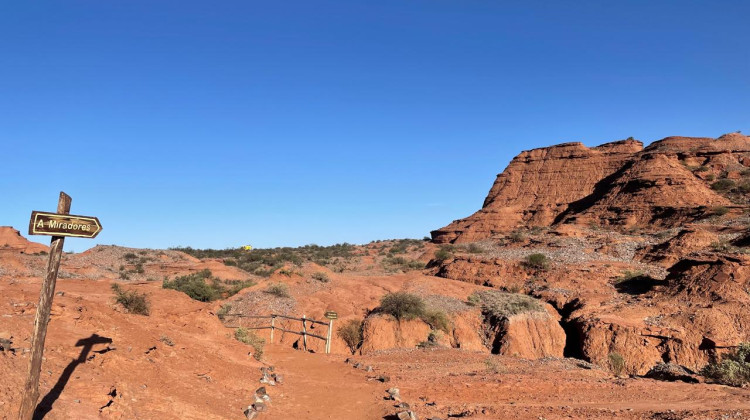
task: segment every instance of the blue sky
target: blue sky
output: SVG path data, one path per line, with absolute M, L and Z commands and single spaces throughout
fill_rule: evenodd
M 418 237 L 478 210 L 497 173 L 521 150 L 577 140 L 590 146 L 631 136 L 649 142 L 669 135 L 716 136 L 736 130 L 750 131 L 750 3 L 743 1 L 394 1 L 119 1 L 4 2 L 0 8 L 0 224 L 26 231 L 31 210 L 53 211 L 61 189 L 73 197 L 72 213 L 98 216 L 105 228 L 96 240 L 68 239 L 66 249 L 80 252 L 98 243 L 140 247 L 187 246 L 225 248 L 249 243 L 259 247 L 347 242 L 358 243 L 387 238 Z

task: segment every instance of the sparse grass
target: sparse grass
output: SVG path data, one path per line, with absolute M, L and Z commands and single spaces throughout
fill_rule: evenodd
M 125 290 L 120 287 L 120 285 L 115 283 L 110 287 L 115 294 L 115 299 L 116 303 L 120 304 L 130 313 L 148 316 L 150 313 L 150 303 L 148 297 L 145 293 L 139 293 L 133 290 Z
M 535 253 L 527 256 L 525 262 L 524 260 L 524 265 L 531 268 L 538 270 L 546 270 L 549 266 L 550 262 L 546 255 L 541 253 Z
M 619 377 L 622 373 L 624 369 L 625 365 L 625 361 L 622 355 L 615 352 L 611 352 L 608 356 L 608 361 L 610 370 L 615 376 Z
M 285 298 L 290 298 L 289 288 L 286 284 L 282 283 L 273 283 L 269 284 L 265 291 L 265 292 L 278 297 Z
M 510 233 L 509 237 L 508 237 L 511 242 L 516 243 L 522 242 L 525 240 L 525 236 L 523 232 L 519 230 L 514 230 L 514 231 Z
M 212 277 L 211 270 L 203 270 L 196 273 L 178 277 L 173 280 L 165 279 L 162 287 L 165 289 L 173 289 L 185 293 L 193 299 L 198 301 L 207 302 L 232 296 L 247 287 L 254 285 L 255 283 L 251 281 L 227 280 L 223 280 Z
M 165 335 L 161 335 L 160 339 L 158 339 L 166 345 L 171 347 L 175 345 L 174 341 L 169 337 Z
M 418 296 L 404 292 L 396 292 L 390 293 L 382 297 L 380 305 L 380 310 L 384 313 L 392 315 L 397 320 L 409 320 L 421 317 L 425 312 L 425 302 Z
M 450 332 L 451 322 L 449 318 L 444 311 L 436 309 L 426 309 L 421 316 L 421 319 L 430 326 L 432 330 L 441 331 L 448 333 Z
M 486 290 L 484 291 L 474 292 L 468 299 L 469 302 L 479 302 L 483 313 L 487 316 L 499 319 L 506 318 L 513 315 L 528 312 L 544 312 L 544 308 L 539 301 L 526 295 L 501 292 L 494 290 Z
M 314 279 L 324 283 L 328 283 L 330 280 L 329 276 L 324 272 L 314 272 L 311 277 Z
M 253 355 L 255 359 L 260 361 L 263 356 L 265 341 L 263 338 L 259 337 L 251 331 L 247 329 L 240 327 L 235 332 L 235 339 L 245 344 L 252 346 L 254 350 Z
M 425 268 L 425 264 L 418 260 L 411 260 L 403 257 L 390 256 L 383 258 L 382 263 L 383 267 L 388 271 L 397 271 L 399 270 L 405 272 L 416 270 L 420 270 Z
M 223 304 L 217 312 L 216 314 L 219 319 L 223 321 L 226 316 L 230 312 L 232 308 L 232 304 Z
M 361 320 L 355 319 L 351 319 L 344 322 L 337 330 L 337 336 L 341 338 L 346 344 L 352 354 L 355 354 L 357 349 L 360 347 L 363 341 L 363 324 Z
M 725 215 L 729 213 L 729 209 L 727 207 L 721 206 L 717 206 L 719 207 L 713 207 L 711 210 L 712 214 L 716 216 L 721 216 Z
M 750 343 L 741 343 L 735 350 L 725 355 L 719 360 L 713 360 L 701 370 L 701 374 L 713 382 L 738 387 L 750 383 Z
M 504 369 L 503 368 L 493 357 L 488 357 L 488 358 L 484 360 L 485 369 L 487 373 L 496 374 L 502 373 Z
M 719 179 L 719 180 L 711 184 L 711 188 L 716 191 L 723 192 L 729 191 L 730 190 L 736 186 L 734 185 L 736 185 L 734 181 L 729 179 Z
M 476 254 L 480 254 L 484 252 L 483 248 L 476 244 L 476 243 L 472 243 L 470 244 L 464 248 L 468 253 Z

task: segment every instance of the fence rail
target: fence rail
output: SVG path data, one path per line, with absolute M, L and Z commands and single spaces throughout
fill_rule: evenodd
M 303 337 L 303 342 L 304 350 L 307 351 L 307 337 L 309 336 L 320 339 L 325 341 L 325 353 L 329 355 L 331 340 L 333 323 L 333 319 L 329 319 L 329 323 L 308 318 L 304 315 L 300 318 L 277 314 L 263 315 L 258 315 L 230 314 L 223 314 L 224 318 L 228 317 L 258 319 L 270 319 L 270 326 L 246 327 L 242 327 L 249 329 L 271 329 L 270 340 L 273 344 L 275 330 L 279 330 L 283 332 L 299 335 Z M 302 322 L 302 331 L 289 330 L 282 327 L 275 326 L 275 322 L 276 318 L 280 318 Z M 314 324 L 318 324 L 327 326 L 327 332 L 325 337 L 320 335 L 314 334 L 307 331 L 307 323 Z M 227 326 L 230 328 L 237 328 L 233 326 Z

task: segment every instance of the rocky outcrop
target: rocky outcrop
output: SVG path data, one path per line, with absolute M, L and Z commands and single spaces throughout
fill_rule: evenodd
M 49 251 L 49 247 L 42 244 L 29 241 L 21 235 L 19 231 L 9 226 L 0 226 L 0 252 L 6 251 L 7 252 L 30 254 L 40 253 Z
M 549 225 L 573 203 L 592 194 L 600 181 L 612 175 L 643 146 L 641 142 L 634 140 L 625 140 L 591 148 L 577 142 L 526 151 L 515 157 L 504 171 L 497 178 L 484 202 L 482 209 L 468 218 L 455 221 L 446 227 L 432 232 L 433 241 L 440 243 L 457 242 L 470 242 L 487 238 L 496 233 L 511 230 L 520 224 L 535 226 Z
M 718 177 L 739 178 L 745 167 L 750 166 L 750 138 L 734 132 L 716 139 L 705 138 L 671 137 L 655 142 L 644 149 L 638 140 L 625 140 L 589 148 L 580 143 L 569 143 L 521 152 L 497 178 L 479 211 L 431 233 L 435 243 L 461 243 L 477 241 L 510 231 L 520 226 L 548 226 L 564 223 L 624 226 L 658 226 L 671 227 L 706 216 L 705 209 L 714 206 L 733 206 L 732 201 L 710 189 L 710 182 Z
M 493 353 L 508 355 L 530 359 L 536 359 L 546 357 L 562 357 L 566 340 L 565 332 L 554 317 L 544 310 L 539 312 L 529 312 L 513 315 L 503 319 L 493 327 L 495 337 L 492 346 Z
M 379 315 L 374 315 L 367 317 L 363 325 L 363 341 L 360 351 L 362 355 L 375 351 L 397 348 L 414 348 L 429 341 L 439 346 L 457 348 L 476 351 L 487 351 L 478 332 L 481 330 L 481 320 L 478 313 L 474 311 L 466 311 L 466 312 L 454 314 L 451 323 L 450 331 L 433 331 L 428 324 L 419 319 L 398 321 L 389 316 Z
M 646 247 L 638 252 L 637 256 L 644 262 L 656 263 L 665 267 L 670 267 L 681 259 L 694 252 L 700 251 L 709 247 L 713 244 L 719 242 L 719 237 L 716 233 L 697 227 L 682 229 L 678 234 L 664 242 L 659 244 Z

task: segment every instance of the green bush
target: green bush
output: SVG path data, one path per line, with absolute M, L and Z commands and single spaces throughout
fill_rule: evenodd
M 344 322 L 337 330 L 337 336 L 341 338 L 346 344 L 352 354 L 355 354 L 356 350 L 360 347 L 363 341 L 363 324 L 361 320 L 355 319 L 351 319 Z
M 513 315 L 528 312 L 545 312 L 544 308 L 539 301 L 529 296 L 520 294 L 509 293 L 493 290 L 484 290 L 486 291 L 475 292 L 467 299 L 471 302 L 479 302 L 483 313 L 487 316 L 493 317 L 499 319 L 506 318 Z
M 524 241 L 525 237 L 525 236 L 522 231 L 518 230 L 514 230 L 508 237 L 511 242 L 516 243 Z
M 409 320 L 421 317 L 425 312 L 425 302 L 418 296 L 404 292 L 387 293 L 381 300 L 380 309 L 383 313 L 389 314 L 398 320 Z
M 624 369 L 625 365 L 625 360 L 621 354 L 613 352 L 608 355 L 609 367 L 611 371 L 615 376 L 619 377 L 622 373 Z
M 322 272 L 316 272 L 312 274 L 312 278 L 321 282 L 326 283 L 330 281 L 329 277 L 326 273 Z
M 711 381 L 722 384 L 738 387 L 750 383 L 750 343 L 741 343 L 735 350 L 725 355 L 720 360 L 713 360 L 701 370 L 701 374 Z
M 549 261 L 545 254 L 537 253 L 533 253 L 535 254 L 528 255 L 525 262 L 525 265 L 531 268 L 542 270 L 549 268 Z
M 247 287 L 254 285 L 253 281 L 224 280 L 213 278 L 211 271 L 206 269 L 195 273 L 183 276 L 177 277 L 173 280 L 165 279 L 162 287 L 165 289 L 173 289 L 184 293 L 193 299 L 198 301 L 207 302 L 232 296 Z
M 235 331 L 235 339 L 245 344 L 251 345 L 254 349 L 253 356 L 255 359 L 260 361 L 263 356 L 263 353 L 265 341 L 263 338 L 259 337 L 249 330 L 241 327 Z
M 733 180 L 727 179 L 721 179 L 711 184 L 711 188 L 716 191 L 727 191 L 735 187 L 735 183 Z
M 265 291 L 265 292 L 273 295 L 279 297 L 286 298 L 290 297 L 289 289 L 287 285 L 283 283 L 272 283 L 274 284 L 269 284 Z
M 133 290 L 124 290 L 116 283 L 112 284 L 111 288 L 115 294 L 115 299 L 116 303 L 120 304 L 130 313 L 149 316 L 150 312 L 150 304 L 148 297 L 145 293 L 139 293 Z

